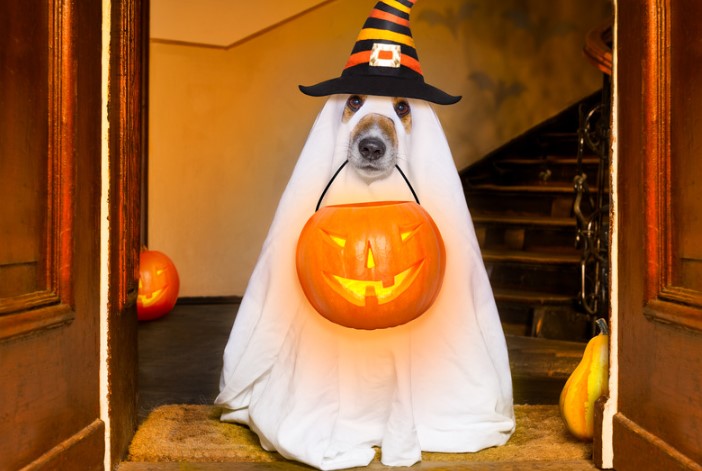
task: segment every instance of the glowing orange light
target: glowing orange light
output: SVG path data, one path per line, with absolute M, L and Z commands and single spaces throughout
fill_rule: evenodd
M 319 313 L 331 321 L 344 326 L 360 329 L 374 329 L 391 327 L 403 324 L 423 314 L 433 303 L 441 287 L 445 266 L 445 249 L 438 228 L 425 210 L 414 202 L 381 202 L 331 206 L 322 208 L 310 218 L 299 238 L 297 250 L 297 272 L 304 292 L 310 302 Z
M 149 250 L 143 250 L 140 254 L 140 275 L 138 287 L 137 306 L 137 312 L 139 320 L 152 320 L 162 317 L 173 309 L 177 300 L 179 289 L 179 277 L 176 269 L 171 259 L 161 252 Z

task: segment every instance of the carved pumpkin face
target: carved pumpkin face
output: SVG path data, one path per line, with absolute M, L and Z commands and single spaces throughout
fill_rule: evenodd
M 140 274 L 137 301 L 137 312 L 139 320 L 151 320 L 161 317 L 171 311 L 176 304 L 179 288 L 179 277 L 175 267 L 170 258 L 161 252 L 149 250 L 143 250 L 140 254 Z
M 425 210 L 415 202 L 377 202 L 323 207 L 313 215 L 302 230 L 298 243 L 296 261 L 298 276 L 305 295 L 316 310 L 329 320 L 343 326 L 367 330 L 392 327 L 406 323 L 424 313 L 434 301 L 442 284 L 445 265 L 445 250 L 441 236 L 434 222 Z

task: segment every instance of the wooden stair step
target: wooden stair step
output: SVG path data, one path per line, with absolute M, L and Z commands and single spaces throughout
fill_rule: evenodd
M 506 335 L 506 338 L 513 376 L 540 378 L 556 378 L 567 379 L 578 364 L 583 354 L 586 343 L 570 341 L 548 339 L 522 336 Z
M 473 224 L 490 225 L 503 225 L 527 227 L 533 226 L 538 227 L 573 228 L 577 225 L 574 218 L 568 217 L 556 217 L 529 215 L 479 214 L 472 214 Z
M 476 191 L 466 190 L 466 200 L 472 214 L 522 216 L 553 217 L 572 217 L 574 195 L 573 191 L 557 193 L 535 192 L 521 193 L 510 190 L 505 191 L 503 186 L 501 191 Z
M 537 166 L 546 164 L 551 165 L 560 165 L 575 166 L 579 163 L 577 157 L 573 156 L 548 155 L 542 158 L 528 157 L 522 157 L 514 155 L 513 156 L 497 159 L 494 162 L 495 165 L 499 165 L 506 164 L 512 166 Z M 582 158 L 581 163 L 584 165 L 598 165 L 600 160 L 596 155 L 587 155 Z
M 488 250 L 482 250 L 484 263 L 488 272 L 491 284 L 494 290 L 507 290 L 530 291 L 542 293 L 564 294 L 570 296 L 577 294 L 580 288 L 580 254 L 574 249 L 569 253 L 531 253 L 520 251 Z
M 513 386 L 513 391 L 515 403 L 536 404 L 557 404 L 562 390 L 567 380 L 579 363 L 584 351 L 586 344 L 579 342 L 539 338 L 516 335 L 506 335 Z
M 575 225 L 564 226 L 542 225 L 513 225 L 476 223 L 475 228 L 476 235 L 482 250 L 503 251 L 523 251 L 529 253 L 539 252 L 548 253 L 571 253 L 576 239 Z
M 578 173 L 578 158 L 573 155 L 562 156 L 528 157 L 512 156 L 496 160 L 492 163 L 491 171 L 494 177 L 494 183 L 515 184 L 540 184 L 544 182 L 561 182 L 571 186 L 574 178 Z M 597 156 L 587 156 L 582 159 L 580 169 L 585 172 L 589 181 L 596 181 L 600 161 Z
M 574 248 L 573 251 L 568 253 L 556 252 L 557 253 L 536 252 L 514 251 L 482 250 L 483 260 L 487 263 L 501 262 L 531 264 L 556 265 L 568 265 L 579 264 L 580 260 L 580 254 Z
M 467 195 L 483 193 L 510 194 L 529 194 L 560 195 L 567 194 L 574 195 L 575 193 L 573 184 L 555 181 L 556 182 L 541 182 L 537 184 L 518 184 L 510 185 L 490 183 L 467 184 L 464 191 Z M 595 194 L 598 189 L 594 184 L 590 184 L 589 189 L 591 194 Z M 610 191 L 609 184 L 604 190 L 607 195 Z
M 530 290 L 519 288 L 497 288 L 493 290 L 501 323 L 505 334 L 564 340 L 579 341 L 587 338 L 591 331 L 591 323 L 578 311 L 574 292 L 562 289 L 549 293 L 543 291 L 542 286 Z
M 527 193 L 550 194 L 574 194 L 573 186 L 560 183 L 546 183 L 538 185 L 503 185 L 491 183 L 482 183 L 467 186 L 466 191 L 470 193 L 484 192 L 499 193 Z M 595 187 L 591 187 L 591 191 L 595 191 Z
M 560 293 L 554 293 L 509 289 L 497 288 L 493 290 L 494 297 L 497 303 L 509 303 L 531 305 L 571 305 L 575 298 L 566 294 Z
M 577 125 L 572 130 L 558 131 L 543 131 L 537 134 L 534 139 L 542 146 L 551 146 L 575 144 L 577 150 L 577 142 L 578 140 Z
M 577 139 L 578 135 L 577 134 L 577 130 L 558 131 L 554 131 L 544 130 L 538 136 L 544 139 L 556 141 L 559 140 L 566 140 Z
M 494 290 L 507 290 L 530 291 L 542 293 L 564 294 L 570 296 L 575 296 L 581 288 L 580 271 L 579 263 L 561 264 L 545 264 L 485 261 L 485 265 L 489 274 L 490 282 Z

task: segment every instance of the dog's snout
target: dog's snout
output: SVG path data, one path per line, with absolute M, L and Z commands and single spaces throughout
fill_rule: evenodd
M 357 171 L 360 176 L 370 182 L 387 177 L 392 171 L 397 161 L 399 153 L 398 136 L 394 119 L 380 113 L 369 112 L 361 117 L 351 130 L 348 146 L 348 160 Z M 358 112 L 363 113 L 363 109 Z
M 385 155 L 386 151 L 386 147 L 385 143 L 381 140 L 377 138 L 372 137 L 370 138 L 365 138 L 360 141 L 358 145 L 358 149 L 361 156 L 366 159 L 371 161 L 380 159 Z

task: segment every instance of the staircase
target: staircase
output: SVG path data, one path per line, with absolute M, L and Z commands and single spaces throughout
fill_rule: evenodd
M 573 211 L 574 194 L 573 179 L 578 173 L 578 142 L 579 108 L 590 109 L 600 102 L 602 94 L 598 91 L 496 150 L 460 174 L 487 270 L 489 275 L 505 332 L 509 335 L 580 341 L 588 340 L 592 334 L 591 320 L 577 308 L 577 298 L 581 287 L 580 267 L 581 249 L 576 248 L 576 221 Z M 599 159 L 597 155 L 585 153 L 581 161 L 588 182 L 595 182 Z

